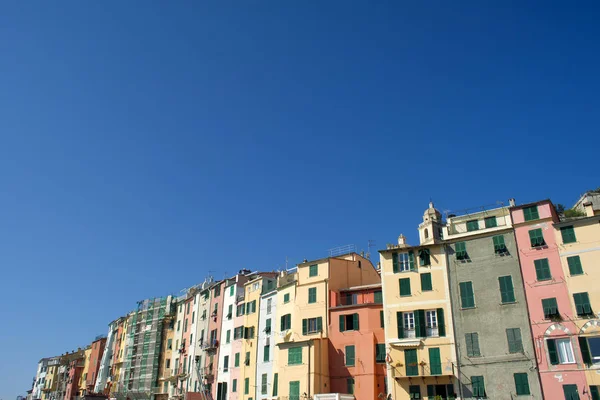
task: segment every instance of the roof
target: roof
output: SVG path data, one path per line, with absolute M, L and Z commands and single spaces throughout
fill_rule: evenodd
M 331 259 L 344 259 L 344 257 L 351 255 L 356 255 L 361 257 L 364 258 L 364 257 L 355 252 L 349 252 L 347 253 L 342 254 L 335 256 L 330 256 L 314 260 L 307 261 L 297 264 L 297 266 L 302 266 L 327 261 Z
M 543 199 L 545 200 L 541 200 L 534 202 L 518 205 L 516 205 L 508 208 L 511 210 L 519 209 L 531 206 L 537 205 L 543 203 L 551 203 L 551 200 L 549 199 Z
M 394 247 L 394 248 L 378 250 L 379 253 L 395 252 L 405 250 L 412 250 L 422 248 L 430 248 L 438 246 L 442 246 L 446 243 L 444 242 L 438 242 L 440 243 L 423 244 L 412 246 L 411 245 L 407 245 L 403 247 Z
M 376 284 L 373 284 L 357 286 L 341 289 L 340 288 L 340 292 L 351 291 L 366 290 L 368 289 L 381 288 L 382 286 L 381 282 Z
M 562 227 L 570 225 L 582 223 L 591 222 L 595 220 L 600 221 L 600 215 L 594 215 L 596 216 L 582 217 L 577 217 L 573 218 L 565 219 L 559 222 L 552 224 L 556 227 Z

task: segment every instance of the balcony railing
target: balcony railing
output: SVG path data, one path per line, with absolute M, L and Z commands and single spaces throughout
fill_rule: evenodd
M 216 349 L 219 345 L 219 341 L 215 339 L 211 340 L 209 340 L 203 343 L 202 344 L 201 346 L 203 350 L 207 351 L 211 351 Z
M 455 365 L 451 362 L 445 362 L 431 365 L 430 363 L 421 362 L 405 365 L 403 360 L 393 364 L 393 373 L 396 378 L 432 377 L 433 376 L 451 376 L 455 374 Z

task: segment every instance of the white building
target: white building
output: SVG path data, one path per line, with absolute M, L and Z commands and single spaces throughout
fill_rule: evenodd
M 276 317 L 277 291 L 277 277 L 270 279 L 265 278 L 263 282 L 259 313 L 258 335 L 256 381 L 256 395 L 255 399 L 276 399 L 277 397 L 273 397 L 273 379 L 275 371 L 273 371 L 274 357 L 277 353 L 275 346 Z

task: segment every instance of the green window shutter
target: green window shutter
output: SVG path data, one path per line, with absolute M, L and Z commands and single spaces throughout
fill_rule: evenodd
M 600 400 L 600 386 L 590 386 L 590 392 L 592 399 L 593 400 Z
M 586 337 L 581 337 L 581 335 L 578 339 L 582 355 L 582 359 L 584 363 L 588 365 L 592 365 L 592 358 L 590 350 L 588 341 Z
M 570 256 L 572 257 L 567 257 L 567 261 L 569 269 L 570 275 L 579 275 L 583 274 L 582 264 L 581 263 L 580 256 Z
M 493 236 L 493 238 L 494 252 L 497 254 L 501 254 L 506 252 L 507 250 L 504 239 L 504 235 L 496 235 L 498 236 Z
M 318 276 L 318 265 L 311 265 L 309 268 L 309 277 L 313 277 Z
M 409 398 L 412 399 L 421 399 L 421 394 L 420 385 L 409 385 Z
M 262 374 L 261 379 L 261 394 L 266 395 L 267 393 L 267 374 Z
M 536 273 L 536 277 L 538 281 L 543 281 L 552 279 L 548 260 L 549 259 L 546 258 L 542 259 L 534 260 L 534 262 Z
M 565 226 L 567 227 L 562 227 L 560 228 L 562 239 L 564 244 L 572 243 L 576 242 L 576 238 L 575 233 L 573 226 Z
M 539 219 L 539 215 L 537 206 L 531 206 L 523 209 L 524 219 L 525 221 L 536 220 L 534 219 Z
M 420 249 L 419 252 L 420 266 L 425 266 L 430 265 L 430 250 L 428 249 Z
M 429 398 L 433 399 L 435 395 L 435 386 L 433 385 L 427 385 L 427 394 L 428 398 Z
M 347 390 L 346 390 L 348 394 L 354 394 L 354 388 L 355 382 L 353 378 L 348 378 L 346 379 L 347 385 Z
M 245 378 L 244 383 L 244 394 L 249 394 L 249 378 Z
M 515 302 L 515 297 L 513 284 L 511 276 L 498 277 L 501 295 L 501 303 L 510 303 Z
M 263 360 L 264 362 L 268 362 L 270 359 L 270 346 L 266 345 L 268 346 L 264 346 L 264 355 Z
M 308 319 L 302 319 L 302 333 L 303 335 L 307 335 L 308 329 Z
M 299 400 L 300 398 L 300 382 L 298 381 L 292 381 L 290 382 L 289 383 L 289 400 Z
M 514 375 L 514 379 L 516 391 L 517 396 L 518 395 L 528 395 L 530 394 L 530 390 L 529 386 L 527 373 L 515 373 Z
M 323 331 L 322 324 L 322 317 L 317 317 L 316 328 L 317 326 L 317 332 L 321 332 Z
M 523 352 L 522 340 L 521 335 L 520 328 L 510 328 L 506 329 L 507 339 L 508 343 L 509 353 L 519 353 Z
M 465 335 L 467 354 L 468 357 L 477 357 L 481 356 L 479 345 L 478 337 L 478 333 L 467 333 Z
M 426 325 L 425 310 L 416 310 L 414 311 L 415 321 L 415 331 L 416 337 L 427 337 Z
M 486 397 L 485 389 L 484 378 L 483 376 L 472 376 L 471 378 L 472 388 L 472 392 L 474 397 Z
M 542 299 L 542 306 L 544 314 L 545 319 L 550 319 L 551 317 L 559 315 L 557 303 L 556 298 L 549 298 L 547 299 Z
M 442 308 L 438 308 L 437 311 L 438 333 L 440 337 L 446 337 L 445 324 L 444 309 Z
M 385 363 L 386 356 L 385 345 L 386 344 L 376 344 L 376 363 Z
M 240 353 L 238 352 L 239 353 L 235 353 L 234 365 L 235 367 L 239 367 L 240 363 Z
M 570 385 L 563 385 L 563 392 L 565 400 L 580 400 L 577 385 L 573 384 L 568 384 Z
M 302 347 L 296 347 L 288 349 L 288 364 L 291 365 L 297 365 L 302 364 Z
M 398 255 L 397 253 L 393 253 L 392 255 L 393 271 L 394 273 L 398 273 L 399 272 Z
M 409 270 L 413 271 L 414 269 L 415 271 L 415 264 L 414 253 L 412 250 L 408 252 L 409 260 Z
M 399 279 L 400 291 L 400 296 L 409 296 L 411 295 L 410 278 L 401 278 L 403 279 Z
M 360 314 L 356 313 L 352 315 L 353 319 L 353 326 L 354 330 L 358 331 L 359 329 L 359 315 Z
M 488 217 L 484 219 L 485 224 L 485 228 L 488 228 L 497 227 L 497 222 L 496 217 Z
M 398 312 L 396 313 L 397 317 L 397 324 L 398 338 L 404 338 L 403 333 L 404 329 L 403 320 L 403 314 L 402 312 Z
M 424 274 L 420 274 L 421 284 L 421 290 L 424 291 L 431 291 L 432 289 L 432 282 L 431 273 L 422 273 Z
M 419 372 L 418 370 L 417 349 L 407 349 L 403 351 L 405 356 L 406 376 L 418 376 Z
M 374 294 L 374 302 L 377 304 L 381 304 L 383 302 L 382 295 L 382 291 L 375 291 Z
M 557 350 L 556 343 L 555 339 L 549 339 L 545 341 L 547 342 L 547 344 L 550 362 L 551 365 L 557 365 L 559 364 L 559 360 Z
M 232 382 L 232 392 L 237 392 L 237 379 L 233 379 Z
M 317 289 L 315 288 L 309 288 L 308 293 L 308 303 L 316 303 L 317 299 Z
M 278 395 L 278 373 L 276 373 L 274 374 L 273 385 L 273 394 L 272 392 L 273 397 L 279 396 Z
M 345 315 L 340 315 L 339 318 L 339 328 L 340 332 L 344 332 L 345 330 Z
M 539 229 L 534 229 L 529 231 L 529 234 L 531 247 L 540 247 L 545 245 L 546 244 L 543 237 L 543 233 L 541 228 L 537 228 Z
M 466 225 L 467 229 L 468 232 L 477 231 L 479 228 L 478 220 L 470 220 L 472 221 L 467 221 Z
M 345 346 L 345 352 L 346 356 L 345 365 L 348 366 L 354 366 L 355 364 L 355 347 L 356 346 L 353 345 L 349 346 Z
M 226 343 L 230 343 L 231 335 L 231 331 L 229 330 L 227 330 L 226 335 Z
M 266 321 L 265 330 L 266 332 L 270 332 L 271 330 L 271 318 L 268 318 Z
M 472 286 L 472 282 L 460 282 L 459 286 L 461 301 L 461 308 L 473 308 L 475 307 L 473 290 Z
M 384 326 L 384 311 L 380 311 L 380 327 L 383 328 L 384 328 L 385 324 Z
M 455 255 L 457 260 L 466 260 L 468 257 L 466 249 L 466 243 L 464 242 L 456 242 L 455 245 Z
M 431 375 L 440 375 L 442 374 L 442 370 L 440 353 L 440 349 L 438 348 L 431 348 L 431 347 L 427 350 L 429 350 L 429 357 L 430 371 Z
M 590 305 L 589 297 L 587 292 L 580 293 L 574 293 L 573 296 L 575 302 L 576 310 L 578 316 L 586 316 L 592 314 L 591 303 Z

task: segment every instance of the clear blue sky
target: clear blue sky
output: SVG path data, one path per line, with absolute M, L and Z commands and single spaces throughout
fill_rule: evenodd
M 108 322 L 132 309 L 139 299 L 175 293 L 202 280 L 210 269 L 219 278 L 243 268 L 268 270 L 309 258 L 325 256 L 328 248 L 353 243 L 364 249 L 370 238 L 381 248 L 404 232 L 414 244 L 417 225 L 431 197 L 441 211 L 476 206 L 514 197 L 521 203 L 547 197 L 570 206 L 585 189 L 600 186 L 598 165 L 600 90 L 599 12 L 597 2 L 581 2 L 569 9 L 552 2 L 409 2 L 288 1 L 190 2 L 143 1 L 107 2 L 9 2 L 3 3 L 0 10 L 0 185 L 0 297 L 4 309 L 0 325 L 0 399 L 9 400 L 29 389 L 38 359 L 88 344 L 96 335 L 106 333 Z

